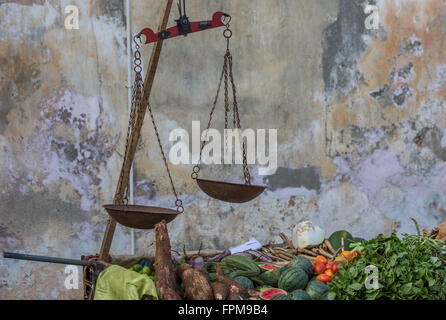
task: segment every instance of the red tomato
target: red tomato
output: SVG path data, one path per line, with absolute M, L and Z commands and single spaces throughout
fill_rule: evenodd
M 333 279 L 329 276 L 325 274 L 320 274 L 320 275 L 316 277 L 316 280 L 324 283 L 331 282 L 332 280 Z
M 317 263 L 315 264 L 321 263 L 325 265 L 329 262 L 328 261 L 325 257 L 321 256 L 317 256 L 315 262 Z
M 338 267 L 340 263 L 339 261 L 335 261 L 332 266 L 331 270 L 332 270 L 334 274 L 337 274 L 339 272 Z
M 316 263 L 316 265 L 314 267 L 314 273 L 319 274 L 321 274 L 325 272 L 326 268 L 325 264 L 320 263 Z
M 330 276 L 332 279 L 334 276 L 334 274 L 332 270 L 331 269 L 327 269 L 324 273 L 326 275 Z

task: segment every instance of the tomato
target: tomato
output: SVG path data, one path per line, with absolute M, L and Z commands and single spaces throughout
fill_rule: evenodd
M 326 268 L 325 264 L 320 263 L 316 263 L 316 265 L 314 267 L 314 273 L 319 274 L 321 274 L 325 272 Z
M 329 262 L 328 261 L 325 257 L 321 256 L 317 256 L 315 262 L 317 263 L 315 264 L 321 263 L 325 265 Z
M 326 264 L 326 268 L 328 269 L 332 269 L 332 267 L 334 264 L 334 262 L 329 262 Z
M 331 270 L 332 270 L 334 274 L 337 274 L 339 272 L 338 267 L 340 263 L 339 261 L 335 261 L 332 266 Z
M 324 283 L 331 282 L 332 280 L 333 279 L 329 276 L 325 274 L 320 274 L 320 275 L 316 277 L 316 280 Z
M 361 252 L 359 250 L 355 250 L 351 255 L 352 258 L 350 259 L 354 259 L 356 256 L 361 255 Z
M 334 277 L 334 273 L 331 269 L 327 269 L 324 273 L 326 275 L 330 276 L 332 279 Z
M 353 259 L 352 254 L 350 251 L 343 251 L 341 254 L 341 256 L 348 260 L 349 261 L 351 261 Z

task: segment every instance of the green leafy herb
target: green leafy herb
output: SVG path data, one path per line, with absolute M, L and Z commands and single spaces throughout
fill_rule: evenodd
M 433 239 L 425 234 L 411 235 L 404 235 L 401 240 L 394 234 L 389 237 L 381 235 L 371 241 L 351 244 L 353 249 L 362 251 L 353 261 L 339 267 L 339 272 L 328 285 L 330 290 L 329 299 L 348 300 L 374 300 L 378 299 L 399 300 L 420 300 L 424 299 L 435 300 L 446 300 L 446 244 L 442 241 Z M 379 289 L 366 288 L 366 280 L 371 274 L 366 273 L 366 268 L 372 265 L 378 268 Z

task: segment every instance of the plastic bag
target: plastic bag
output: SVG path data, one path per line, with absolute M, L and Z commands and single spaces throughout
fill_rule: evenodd
M 155 284 L 147 275 L 138 273 L 124 268 L 117 265 L 113 265 L 101 272 L 97 280 L 95 291 L 94 300 L 140 300 L 144 297 L 154 300 L 158 300 Z

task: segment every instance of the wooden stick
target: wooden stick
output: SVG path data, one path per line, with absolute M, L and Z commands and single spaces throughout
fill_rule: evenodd
M 320 249 L 316 249 L 316 250 L 318 253 L 318 254 L 323 256 L 330 260 L 333 259 L 333 256 L 325 251 L 325 250 L 318 248 Z
M 275 261 L 277 262 L 269 263 L 269 264 L 273 266 L 281 267 L 285 266 L 289 264 L 289 261 Z
M 293 244 L 289 239 L 284 233 L 280 233 L 280 236 L 284 242 L 285 243 L 293 250 L 294 250 L 294 248 Z
M 295 256 L 287 254 L 283 252 L 280 252 L 280 251 L 276 253 L 278 256 L 291 260 L 295 258 Z
M 283 248 L 278 247 L 273 249 L 275 250 L 273 251 L 278 252 L 282 252 L 284 254 L 293 258 L 293 255 L 288 252 L 290 251 Z
M 293 258 L 294 257 L 290 257 L 280 252 L 276 253 L 276 254 L 278 257 L 283 259 L 287 261 L 291 261 Z
M 158 64 L 163 43 L 163 41 L 157 41 L 154 45 L 149 63 L 143 88 L 141 102 L 136 114 L 135 126 L 132 128 L 131 137 L 129 144 L 129 152 L 125 154 L 120 176 L 114 198 L 114 204 L 122 204 L 124 196 L 129 179 L 130 170 L 133 162 L 139 139 L 141 134 L 141 130 L 144 118 L 152 88 Z M 106 229 L 100 251 L 100 260 L 110 261 L 109 253 L 114 234 L 116 227 L 116 221 L 110 217 Z M 166 0 L 165 5 L 158 30 L 161 31 L 166 29 L 173 1 L 174 0 Z
M 300 254 L 304 254 L 316 257 L 318 254 L 310 250 L 306 249 L 298 249 L 298 253 Z
M 306 258 L 310 260 L 311 261 L 315 261 L 316 258 L 314 256 L 310 256 L 302 254 L 300 254 L 298 255 Z
M 326 239 L 324 242 L 327 247 L 329 250 L 333 255 L 337 253 L 336 252 L 329 241 Z

